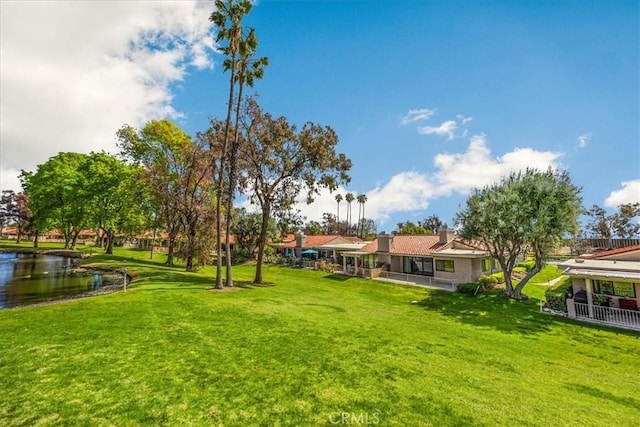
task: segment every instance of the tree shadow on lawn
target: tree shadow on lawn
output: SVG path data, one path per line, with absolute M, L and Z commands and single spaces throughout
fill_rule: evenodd
M 94 255 L 93 257 L 84 259 L 82 264 L 103 263 L 111 264 L 114 263 L 132 263 L 156 268 L 160 268 L 172 270 L 184 270 L 184 265 L 180 265 L 168 266 L 162 262 L 150 260 L 139 259 L 132 257 L 121 256 L 117 255 L 112 255 L 100 254 L 98 255 Z
M 569 390 L 577 392 L 591 396 L 600 399 L 604 399 L 616 404 L 624 405 L 632 409 L 640 410 L 640 400 L 630 397 L 620 397 L 608 392 L 581 384 L 575 383 L 570 383 L 563 386 Z
M 349 280 L 353 277 L 348 275 L 332 273 L 324 276 L 323 278 L 331 280 L 336 281 L 344 282 Z
M 426 310 L 438 312 L 443 315 L 451 317 L 461 322 L 477 326 L 493 328 L 506 333 L 518 333 L 526 335 L 534 335 L 550 331 L 550 326 L 564 320 L 550 315 L 544 315 L 538 311 L 539 301 L 535 299 L 531 299 L 525 303 L 504 297 L 495 292 L 474 297 L 462 294 L 443 291 L 433 291 L 428 298 L 421 300 L 417 304 Z

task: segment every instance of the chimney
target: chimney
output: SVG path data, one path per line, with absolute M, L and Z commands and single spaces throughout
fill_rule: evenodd
M 302 231 L 299 231 L 296 235 L 296 246 L 294 252 L 296 257 L 300 257 L 304 247 L 305 247 L 306 243 L 306 237 Z
M 392 248 L 392 236 L 383 232 L 379 234 L 377 238 L 378 242 L 378 252 L 385 253 L 390 253 Z
M 447 224 L 445 224 L 438 230 L 439 238 L 439 243 L 444 244 L 448 243 L 454 239 L 455 235 L 453 230 L 448 228 Z

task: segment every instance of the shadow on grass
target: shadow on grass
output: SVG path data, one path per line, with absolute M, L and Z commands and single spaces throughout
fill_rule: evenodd
M 640 400 L 630 397 L 620 397 L 608 392 L 581 384 L 575 383 L 571 383 L 564 385 L 567 389 L 591 396 L 598 399 L 603 399 L 612 402 L 612 403 L 626 406 L 632 409 L 640 410 Z
M 150 260 L 139 259 L 134 257 L 128 257 L 117 255 L 98 254 L 84 260 L 83 261 L 88 264 L 95 263 L 105 262 L 106 263 L 115 263 L 119 262 L 124 263 L 133 263 L 146 266 L 157 268 L 163 268 L 171 270 L 184 270 L 185 266 L 168 266 L 161 262 Z
M 342 274 L 330 273 L 332 274 L 327 274 L 324 278 L 335 281 L 339 281 L 342 282 L 350 280 L 353 277 L 346 275 Z
M 443 315 L 454 318 L 460 322 L 477 326 L 491 328 L 508 333 L 517 333 L 527 335 L 534 335 L 550 331 L 550 326 L 564 320 L 555 317 L 541 314 L 538 310 L 539 300 L 531 299 L 527 302 L 521 302 L 503 297 L 496 292 L 475 297 L 461 294 L 442 291 L 434 291 L 429 297 L 417 303 L 426 310 L 438 312 Z

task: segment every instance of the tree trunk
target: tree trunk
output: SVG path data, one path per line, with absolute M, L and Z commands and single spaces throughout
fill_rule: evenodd
M 256 268 L 254 280 L 254 284 L 263 284 L 263 269 L 264 251 L 266 244 L 266 239 L 267 235 L 270 212 L 270 205 L 267 201 L 263 206 L 262 213 L 262 219 L 260 235 L 258 245 L 258 250 Z
M 76 250 L 77 242 L 79 231 L 78 232 L 74 232 L 72 236 L 71 247 L 72 250 Z
M 224 176 L 226 165 L 227 150 L 233 105 L 234 97 L 236 63 L 237 63 L 235 50 L 231 57 L 231 73 L 227 115 L 225 124 L 224 139 L 221 156 L 216 206 L 217 257 L 216 270 L 216 282 L 215 289 L 223 289 L 222 276 L 222 261 L 221 257 L 222 247 L 221 236 L 222 226 L 221 222 L 222 206 L 222 195 L 224 191 Z M 225 238 L 225 250 L 228 250 L 228 234 Z M 227 274 L 230 275 L 230 268 L 227 268 Z M 231 256 L 227 252 L 226 257 Z M 234 44 L 234 41 L 229 42 Z
M 175 237 L 173 236 L 169 236 L 168 243 L 167 257 L 167 261 L 164 263 L 168 266 L 173 267 L 174 263 L 174 255 L 175 241 Z
M 33 247 L 36 248 L 40 247 L 39 246 L 39 231 L 36 230 L 34 238 L 34 243 Z
M 110 255 L 113 254 L 114 243 L 115 237 L 115 233 L 113 230 L 109 230 L 105 232 L 105 233 L 107 241 L 106 242 L 106 246 L 105 253 Z
M 156 228 L 154 228 L 153 231 L 151 244 L 150 253 L 150 257 L 151 261 L 153 259 L 155 242 L 156 238 Z
M 194 256 L 195 248 L 196 234 L 197 220 L 190 220 L 188 226 L 188 248 L 186 260 L 186 264 L 185 271 L 189 272 L 194 271 Z

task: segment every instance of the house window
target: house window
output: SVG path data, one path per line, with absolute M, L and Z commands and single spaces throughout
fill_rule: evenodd
M 369 255 L 363 255 L 362 257 L 362 261 L 363 267 L 368 269 L 372 269 L 376 267 L 376 260 L 377 256 L 375 254 L 371 254 Z
M 490 258 L 488 258 L 482 260 L 482 271 L 485 272 L 491 270 L 491 265 L 492 263 Z
M 454 261 L 452 260 L 436 260 L 436 270 L 439 271 L 450 272 L 454 272 Z
M 594 292 L 598 294 L 602 294 L 616 296 L 636 298 L 635 288 L 633 283 L 623 282 L 619 282 L 599 280 L 594 280 L 593 283 Z
M 433 258 L 415 257 L 404 257 L 404 261 L 403 270 L 406 273 L 412 274 L 429 276 L 433 276 Z

